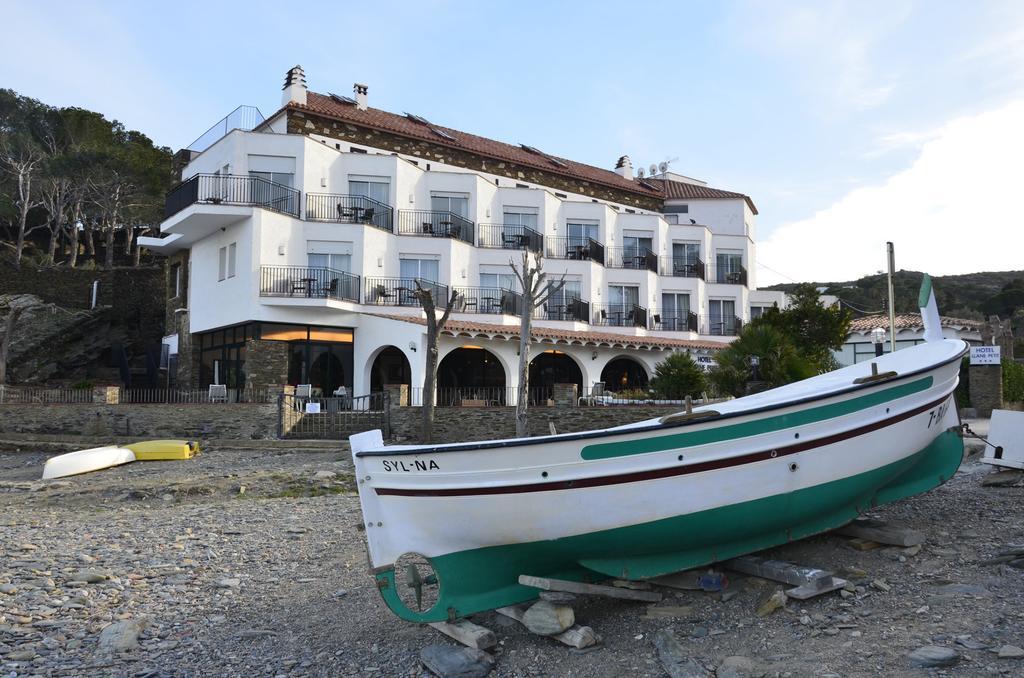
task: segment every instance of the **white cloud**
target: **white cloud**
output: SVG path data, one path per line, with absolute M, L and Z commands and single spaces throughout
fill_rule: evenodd
M 885 241 L 895 242 L 898 268 L 926 271 L 938 275 L 1024 268 L 1024 222 L 1020 202 L 1024 188 L 1024 99 L 991 111 L 956 119 L 938 130 L 931 140 L 924 142 L 914 164 L 879 184 L 854 189 L 831 206 L 806 219 L 781 225 L 759 244 L 758 255 L 765 265 L 800 281 L 837 281 L 854 279 L 885 267 Z M 760 286 L 788 281 L 770 270 L 762 270 L 757 277 Z

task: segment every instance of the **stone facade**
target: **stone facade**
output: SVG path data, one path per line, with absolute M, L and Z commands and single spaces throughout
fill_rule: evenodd
M 199 405 L 161 404 L 130 405 L 122 404 L 0 405 L 0 433 L 81 435 L 88 436 L 125 436 L 143 438 L 192 438 L 203 437 L 227 439 L 258 439 L 275 437 L 277 433 L 278 403 L 265 404 L 203 404 Z
M 318 134 L 337 139 L 422 158 L 449 165 L 506 177 L 518 181 L 532 183 L 611 202 L 635 206 L 642 209 L 661 211 L 663 204 L 662 200 L 530 167 L 488 158 L 464 150 L 454 149 L 444 145 L 394 134 L 328 118 L 306 111 L 288 110 L 287 132 L 293 134 Z
M 991 416 L 992 410 L 1002 408 L 1003 403 L 1002 376 L 1002 365 L 970 365 L 969 370 L 969 388 L 971 404 L 976 411 L 978 417 L 986 418 Z
M 288 372 L 289 346 L 288 342 L 250 339 L 246 343 L 246 389 L 259 389 L 288 383 Z
M 569 407 L 538 407 L 529 409 L 529 432 L 531 436 L 550 434 L 550 424 L 554 424 L 557 433 L 580 432 L 633 423 L 678 412 L 681 406 L 667 406 Z M 508 438 L 515 437 L 514 408 L 506 407 L 457 408 L 435 408 L 434 425 L 434 442 L 443 443 Z M 418 441 L 420 427 L 421 407 L 393 407 L 391 411 L 392 438 L 396 441 Z

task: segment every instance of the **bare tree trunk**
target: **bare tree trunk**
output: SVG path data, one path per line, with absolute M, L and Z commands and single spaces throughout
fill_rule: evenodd
M 10 346 L 16 325 L 20 316 L 25 308 L 21 306 L 10 306 L 5 323 L 4 337 L 0 341 L 0 385 L 5 385 L 7 382 L 7 364 Z
M 531 329 L 531 312 L 524 312 L 521 318 L 519 356 L 518 384 L 519 386 L 515 417 L 516 431 L 516 437 L 526 437 L 528 433 L 528 421 L 527 412 L 529 398 L 528 394 L 529 384 L 529 368 L 530 360 L 529 356 Z
M 132 251 L 132 266 L 136 268 L 140 267 L 141 253 L 141 249 L 138 242 L 138 237 L 148 233 L 148 228 L 134 235 L 134 247 Z
M 51 222 L 48 249 L 48 258 L 52 264 L 55 260 L 57 247 L 60 234 L 60 226 L 59 221 L 55 222 Z
M 85 244 L 87 257 L 95 258 L 94 222 L 90 218 L 85 225 Z
M 72 269 L 76 267 L 79 253 L 79 238 L 80 240 L 79 226 L 81 214 L 81 201 L 76 201 L 70 226 L 69 249 L 69 265 Z
M 114 267 L 115 230 L 115 221 L 112 220 L 105 223 L 106 230 L 105 233 L 105 268 L 110 269 Z
M 453 290 L 440 320 L 436 315 L 436 308 L 433 296 L 433 290 L 421 286 L 420 281 L 416 280 L 416 290 L 415 295 L 426 313 L 427 331 L 427 345 L 425 350 L 426 370 L 424 378 L 423 395 L 423 403 L 421 411 L 421 443 L 427 443 L 432 442 L 435 399 L 435 386 L 438 357 L 438 335 L 445 326 L 458 298 L 458 294 Z
M 18 179 L 19 204 L 18 223 L 18 231 L 16 243 L 15 258 L 15 266 L 20 269 L 26 236 L 27 215 L 31 207 L 30 199 L 31 191 L 31 178 L 27 177 L 23 174 L 19 174 Z

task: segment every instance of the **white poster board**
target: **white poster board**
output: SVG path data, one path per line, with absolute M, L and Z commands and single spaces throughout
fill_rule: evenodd
M 305 402 L 305 413 L 310 414 L 316 414 L 321 412 L 320 403 L 318 402 Z
M 972 346 L 970 349 L 970 365 L 998 365 L 1001 361 L 1001 354 L 999 346 Z

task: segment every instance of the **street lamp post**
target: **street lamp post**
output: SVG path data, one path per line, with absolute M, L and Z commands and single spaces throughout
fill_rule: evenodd
M 879 357 L 883 355 L 884 344 L 886 337 L 886 332 L 883 328 L 877 327 L 871 331 L 871 335 L 875 350 L 875 356 Z
M 756 356 L 751 356 L 749 360 L 752 370 L 752 377 L 753 381 L 759 381 L 759 376 L 758 371 L 760 359 Z

